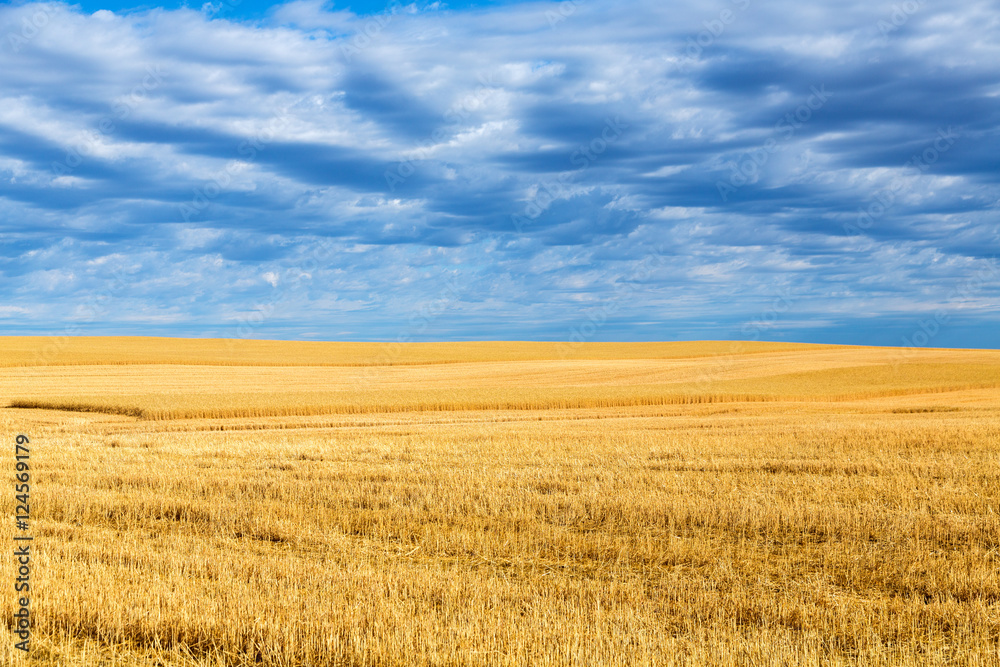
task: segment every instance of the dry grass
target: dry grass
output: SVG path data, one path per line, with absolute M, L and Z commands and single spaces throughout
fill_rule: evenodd
M 728 343 L 700 344 L 700 357 L 661 345 L 651 360 L 601 360 L 602 351 L 578 350 L 581 358 L 492 362 L 480 346 L 481 361 L 368 368 L 171 365 L 13 366 L 0 375 L 0 401 L 37 407 L 0 410 L 0 429 L 9 443 L 17 431 L 33 436 L 36 563 L 34 664 L 209 665 L 855 665 L 1000 665 L 1000 372 L 1000 352 L 931 351 L 906 357 L 864 348 L 779 348 L 734 355 Z M 43 410 L 62 401 L 107 412 Z M 4 663 L 21 662 L 7 638 L 0 653 Z M 0 596 L 0 612 L 9 620 L 14 596 Z M 507 343 L 506 358 L 536 354 Z
M 365 343 L 295 342 L 225 339 L 186 339 L 139 337 L 88 337 L 84 336 L 42 337 L 0 336 L 0 367 L 71 365 L 192 364 L 219 366 L 358 366 L 413 365 L 471 362 L 487 360 L 504 361 L 567 359 L 640 359 L 701 357 L 732 353 L 743 355 L 764 352 L 834 349 L 834 346 L 762 342 L 714 343 L 710 342 L 654 343 L 595 343 L 579 344 L 551 342 Z

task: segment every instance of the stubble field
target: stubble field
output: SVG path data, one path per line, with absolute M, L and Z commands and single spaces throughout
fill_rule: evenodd
M 757 343 L 586 344 L 484 343 L 406 345 L 76 338 L 58 340 L 0 337 L 0 431 L 8 449 L 8 503 L 13 513 L 15 435 L 32 438 L 32 664 L 125 665 L 997 665 L 1000 653 L 1000 351 L 887 349 Z M 6 630 L 0 657 L 5 665 L 25 662 L 11 633 L 15 596 L 11 585 L 0 599 Z M 14 521 L 7 519 L 0 538 L 13 545 Z

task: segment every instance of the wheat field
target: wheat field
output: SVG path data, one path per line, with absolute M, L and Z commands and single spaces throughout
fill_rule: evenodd
M 32 438 L 32 649 L 27 658 L 13 648 L 13 587 L 0 600 L 7 627 L 0 662 L 48 665 L 998 665 L 1000 649 L 1000 351 L 922 350 L 731 342 L 613 344 L 513 343 L 404 344 L 148 339 L 0 337 L 0 430 L 8 447 L 8 501 L 13 509 L 13 440 L 20 432 Z M 13 545 L 14 524 L 7 520 L 1 537 Z

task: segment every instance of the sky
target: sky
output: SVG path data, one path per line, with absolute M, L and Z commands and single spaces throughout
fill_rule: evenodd
M 98 2 L 0 4 L 0 335 L 137 335 L 320 340 L 565 340 L 576 341 L 764 340 L 929 347 L 1000 347 L 1000 1 L 791 2 L 786 0 L 648 1 L 333 3 L 305 0 L 276 5 L 243 0 L 138 5 Z

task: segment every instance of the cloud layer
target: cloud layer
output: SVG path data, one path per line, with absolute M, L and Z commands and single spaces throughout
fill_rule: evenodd
M 917 0 L 900 3 L 680 3 L 572 0 L 457 11 L 392 4 L 381 15 L 359 16 L 308 1 L 288 3 L 257 22 L 237 22 L 188 9 L 89 14 L 60 3 L 0 7 L 0 269 L 4 286 L 0 322 L 7 333 L 129 333 L 341 339 L 619 339 L 748 338 L 895 344 L 938 323 L 929 345 L 995 346 L 1000 313 L 1000 68 L 1000 6 L 993 1 L 938 8 Z

